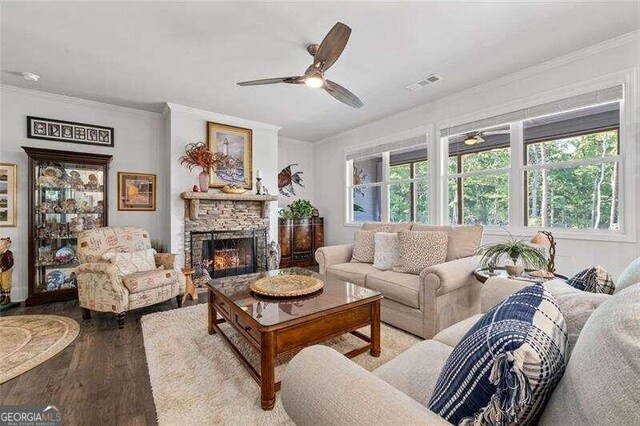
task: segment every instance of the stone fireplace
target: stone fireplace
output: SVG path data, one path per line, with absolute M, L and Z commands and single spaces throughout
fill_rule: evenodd
M 184 229 L 184 242 L 185 266 L 195 269 L 194 280 L 197 286 L 202 286 L 208 279 L 254 272 L 266 269 L 267 259 L 267 244 L 269 240 L 269 203 L 278 200 L 276 196 L 266 195 L 244 194 L 236 195 L 212 192 L 206 193 L 186 192 L 181 195 L 185 202 Z

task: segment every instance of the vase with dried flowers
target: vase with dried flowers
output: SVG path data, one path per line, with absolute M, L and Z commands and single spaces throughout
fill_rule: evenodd
M 201 192 L 207 192 L 209 189 L 209 184 L 210 180 L 209 171 L 216 165 L 217 161 L 216 157 L 208 148 L 205 143 L 201 142 L 189 143 L 185 146 L 185 155 L 181 156 L 179 160 L 182 165 L 186 165 L 191 172 L 196 167 L 201 168 L 201 172 L 199 175 L 199 188 Z

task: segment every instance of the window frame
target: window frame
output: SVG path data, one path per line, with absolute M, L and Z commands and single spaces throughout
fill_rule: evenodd
M 433 201 L 436 197 L 434 185 L 429 183 L 436 181 L 433 163 L 436 157 L 430 153 L 435 152 L 435 141 L 432 137 L 435 132 L 435 125 L 430 124 L 378 139 L 370 143 L 361 145 L 351 150 L 344 150 L 344 157 L 345 188 L 344 197 L 344 227 L 360 227 L 367 221 L 358 221 L 354 220 L 352 192 L 354 188 L 381 186 L 381 222 L 388 222 L 390 214 L 389 185 L 396 183 L 409 182 L 409 179 L 395 180 L 389 180 L 390 154 L 397 149 L 424 148 L 427 152 L 426 157 L 422 157 L 414 162 L 427 161 L 428 169 L 426 177 L 415 178 L 416 182 L 427 182 L 428 212 L 428 223 L 434 223 Z M 380 182 L 357 185 L 353 185 L 353 159 L 348 159 L 348 154 L 374 147 L 399 142 L 416 137 L 423 138 L 424 142 L 400 148 L 395 148 L 372 155 L 382 155 L 382 178 Z M 394 163 L 398 165 L 402 163 Z
M 510 175 L 511 167 L 493 169 L 481 171 L 463 172 L 463 156 L 468 155 L 491 151 L 491 150 L 509 148 L 510 150 L 510 162 L 513 155 L 511 147 L 511 142 L 492 146 L 488 149 L 483 149 L 477 146 L 466 152 L 454 154 L 447 154 L 447 160 L 456 157 L 456 168 L 457 172 L 453 174 L 448 174 L 449 168 L 447 166 L 447 186 L 450 179 L 456 179 L 456 195 L 458 200 L 457 223 L 451 225 L 464 225 L 464 190 L 463 179 L 467 177 L 488 176 L 505 174 Z M 508 217 L 510 220 L 511 201 L 509 199 L 509 206 Z M 511 179 L 509 176 L 509 189 L 511 186 Z M 510 135 L 511 133 L 511 123 L 505 123 L 510 125 Z M 447 208 L 450 200 L 447 199 Z M 447 209 L 447 219 L 449 217 Z M 485 226 L 493 226 L 491 225 L 482 225 Z M 448 198 L 448 190 L 447 195 Z
M 424 182 L 429 188 L 429 173 L 427 170 L 427 175 L 423 177 L 416 177 L 416 170 L 417 164 L 426 162 L 429 168 L 429 157 L 428 155 L 417 160 L 394 163 L 389 162 L 389 172 L 391 167 L 398 166 L 410 165 L 410 178 L 389 180 L 387 186 L 389 206 L 389 217 L 391 214 L 391 198 L 390 196 L 391 192 L 390 187 L 393 185 L 409 183 L 411 188 L 411 197 L 410 201 L 411 205 L 411 213 L 409 222 L 416 222 L 417 212 L 417 183 Z M 430 209 L 429 202 L 427 204 L 427 214 Z
M 619 138 L 618 187 L 619 230 L 549 228 L 557 239 L 587 241 L 634 243 L 638 241 L 637 235 L 640 223 L 635 214 L 640 197 L 636 190 L 640 182 L 640 176 L 634 173 L 640 162 L 637 156 L 640 152 L 635 142 L 635 121 L 637 108 L 636 79 L 634 70 L 623 70 L 589 80 L 532 95 L 491 107 L 485 107 L 475 112 L 437 122 L 438 146 L 439 158 L 438 205 L 432 207 L 437 209 L 440 225 L 449 224 L 447 186 L 449 173 L 447 165 L 448 153 L 448 136 L 442 132 L 453 127 L 512 113 L 550 102 L 560 102 L 571 97 L 578 96 L 616 86 L 622 86 L 622 98 L 616 101 L 620 106 Z M 523 123 L 528 117 L 515 122 L 511 127 L 512 164 L 510 178 L 510 225 L 506 227 L 485 226 L 484 234 L 489 237 L 505 237 L 530 238 L 536 228 L 524 226 L 524 169 L 522 152 L 523 147 Z M 499 125 L 499 122 L 492 122 L 491 126 Z
M 622 123 L 620 123 L 616 126 L 603 126 L 583 131 L 573 132 L 559 135 L 555 137 L 541 138 L 526 140 L 523 138 L 522 144 L 523 148 L 522 168 L 523 176 L 523 214 L 522 218 L 524 227 L 530 229 L 536 227 L 528 225 L 529 219 L 529 199 L 528 176 L 527 172 L 531 170 L 551 170 L 593 165 L 611 164 L 616 163 L 618 167 L 617 172 L 621 177 L 621 150 L 620 135 Z M 548 142 L 564 139 L 603 133 L 609 131 L 616 131 L 617 135 L 617 155 L 610 155 L 579 160 L 569 160 L 551 163 L 533 164 L 528 164 L 528 146 Z M 618 223 L 622 231 L 622 214 L 621 181 L 618 190 Z M 579 232 L 590 230 L 590 228 L 572 228 L 552 227 L 546 227 L 550 229 Z M 607 229 L 591 229 L 595 231 L 606 232 L 614 232 L 617 230 Z M 620 102 L 620 121 L 622 121 L 622 99 Z

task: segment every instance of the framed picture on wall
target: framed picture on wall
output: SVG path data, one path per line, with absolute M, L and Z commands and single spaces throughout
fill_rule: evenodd
M 123 211 L 156 211 L 156 174 L 128 172 L 118 172 L 118 210 Z
M 207 122 L 207 141 L 209 149 L 219 160 L 220 165 L 210 172 L 210 186 L 219 188 L 228 185 L 235 185 L 248 189 L 252 189 L 253 184 L 252 171 L 252 130 L 248 129 L 211 122 Z
M 40 139 L 64 142 L 77 143 L 113 147 L 114 145 L 114 128 L 110 127 L 80 123 L 37 117 L 27 116 L 27 138 Z
M 17 226 L 17 165 L 9 163 L 0 163 L 0 227 L 13 227 Z

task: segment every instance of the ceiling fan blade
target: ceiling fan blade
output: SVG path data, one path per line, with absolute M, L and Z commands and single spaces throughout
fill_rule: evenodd
M 351 28 L 341 22 L 337 22 L 325 37 L 321 43 L 314 57 L 314 61 L 317 63 L 319 62 L 324 64 L 323 69 L 325 71 L 333 65 L 342 53 L 348 41 L 351 32 Z
M 301 77 L 297 76 L 292 77 L 288 77 L 272 78 L 256 80 L 246 81 L 237 83 L 237 85 L 241 86 L 264 85 L 269 84 L 284 83 L 299 84 L 301 81 Z
M 354 108 L 361 108 L 364 104 L 358 97 L 351 92 L 345 88 L 334 82 L 330 80 L 325 80 L 325 90 L 331 95 L 338 100 Z
M 480 132 L 484 135 L 494 135 L 509 134 L 510 132 L 510 130 L 496 130 L 492 131 L 486 131 Z

